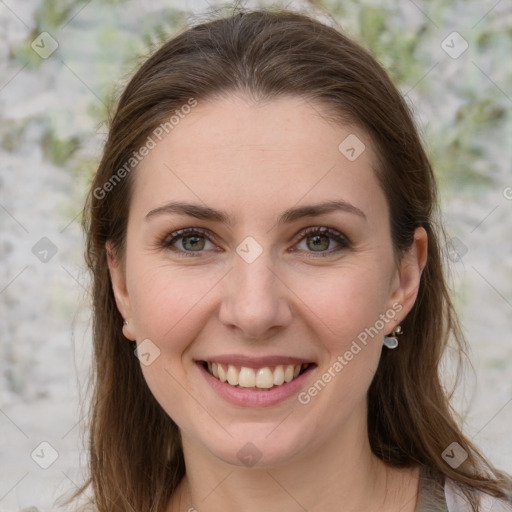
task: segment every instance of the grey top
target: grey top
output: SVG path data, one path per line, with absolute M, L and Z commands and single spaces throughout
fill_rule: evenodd
M 456 486 L 450 479 L 446 479 L 444 484 L 436 479 L 428 468 L 421 466 L 419 476 L 419 482 L 417 504 L 414 512 L 472 512 L 471 507 L 458 491 Z M 480 496 L 480 512 L 512 512 L 512 495 L 509 502 L 494 498 L 488 495 L 482 493 Z M 38 508 L 31 507 L 20 512 L 38 512 Z M 70 508 L 65 512 L 74 512 L 78 509 Z M 85 510 L 93 510 L 88 508 Z
M 415 512 L 449 512 L 445 494 L 444 485 L 436 480 L 432 475 L 428 469 L 422 466 L 420 469 L 419 479 L 418 498 L 417 504 Z
M 418 496 L 417 506 L 414 512 L 472 512 L 472 508 L 457 487 L 450 479 L 446 479 L 444 483 L 439 482 L 427 468 L 421 466 L 420 470 Z M 506 501 L 495 498 L 481 492 L 480 497 L 480 512 L 512 512 L 512 495 L 510 501 Z

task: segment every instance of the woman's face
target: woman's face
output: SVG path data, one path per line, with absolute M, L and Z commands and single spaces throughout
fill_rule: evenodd
M 136 170 L 127 231 L 125 264 L 109 259 L 118 308 L 128 323 L 124 335 L 137 341 L 142 371 L 152 394 L 179 427 L 186 447 L 237 465 L 276 465 L 295 461 L 344 436 L 352 443 L 364 442 L 366 419 L 366 394 L 378 365 L 383 338 L 404 318 L 414 302 L 425 257 L 424 230 L 418 229 L 416 242 L 398 267 L 394 262 L 387 203 L 374 173 L 379 163 L 367 134 L 357 127 L 336 125 L 323 119 L 321 106 L 293 96 L 258 105 L 234 95 L 197 104 L 147 155 Z

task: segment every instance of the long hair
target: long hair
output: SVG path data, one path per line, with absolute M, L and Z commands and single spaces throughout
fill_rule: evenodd
M 110 122 L 109 135 L 85 205 L 83 223 L 86 235 L 86 260 L 92 276 L 94 368 L 89 434 L 89 479 L 75 495 L 92 486 L 94 509 L 100 512 L 132 511 L 162 512 L 186 471 L 178 428 L 153 397 L 143 377 L 133 347 L 122 334 L 122 318 L 116 306 L 109 274 L 105 244 L 110 239 L 122 260 L 135 167 L 134 156 L 154 130 L 185 104 L 239 91 L 259 100 L 270 100 L 284 96 L 299 96 L 323 106 L 336 122 L 352 122 L 363 128 L 373 141 L 381 163 L 376 173 L 390 209 L 390 229 L 396 259 L 412 244 L 415 227 L 423 226 L 428 233 L 428 256 L 415 305 L 402 323 L 404 334 L 398 351 L 384 351 L 368 393 L 368 432 L 372 451 L 388 465 L 398 467 L 425 466 L 440 482 L 447 476 L 455 482 L 477 510 L 476 490 L 506 499 L 509 476 L 493 467 L 462 432 L 439 375 L 440 360 L 451 339 L 460 358 L 465 357 L 466 344 L 448 290 L 443 268 L 443 231 L 437 220 L 438 198 L 432 167 L 421 143 L 412 116 L 402 96 L 373 56 L 339 29 L 314 19 L 311 15 L 280 9 L 248 10 L 237 8 L 229 16 L 218 17 L 186 29 L 165 43 L 142 64 L 123 91 Z M 455 441 L 469 454 L 465 462 L 454 469 L 442 459 L 442 452 Z

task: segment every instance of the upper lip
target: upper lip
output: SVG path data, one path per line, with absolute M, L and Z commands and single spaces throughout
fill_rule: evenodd
M 276 356 L 253 357 L 235 354 L 225 354 L 227 355 L 222 355 L 207 357 L 195 360 L 198 361 L 205 361 L 207 362 L 254 368 L 260 368 L 269 366 L 286 365 L 297 365 L 301 364 L 312 363 L 312 359 L 274 355 Z

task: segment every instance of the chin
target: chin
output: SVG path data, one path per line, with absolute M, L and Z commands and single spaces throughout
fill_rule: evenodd
M 228 429 L 233 437 L 223 434 L 221 439 L 214 440 L 211 436 L 206 436 L 202 443 L 210 453 L 227 464 L 250 468 L 267 468 L 285 465 L 294 461 L 306 447 L 307 441 L 304 436 L 296 435 L 291 435 L 290 426 L 285 426 L 286 420 L 280 427 L 257 424 L 253 428 L 245 423 L 237 427 Z

